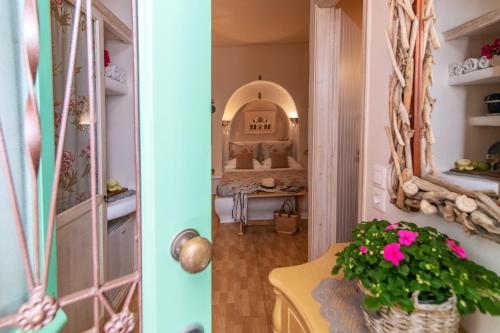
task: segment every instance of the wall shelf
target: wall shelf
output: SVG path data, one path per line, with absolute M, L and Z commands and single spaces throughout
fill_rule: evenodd
M 92 3 L 93 7 L 102 14 L 104 22 L 104 30 L 106 39 L 115 40 L 119 40 L 126 44 L 133 45 L 133 34 L 131 29 L 110 10 L 99 0 L 93 0 Z M 75 4 L 75 0 L 68 0 L 68 2 L 74 6 Z M 85 13 L 85 4 L 82 4 L 82 12 Z
M 128 93 L 128 86 L 115 80 L 108 77 L 105 77 L 105 91 L 107 96 L 114 96 L 127 95 Z
M 485 126 L 496 127 L 500 127 L 500 114 L 496 115 L 488 115 L 473 117 L 469 118 L 469 122 L 471 126 Z
M 500 66 L 492 67 L 471 72 L 466 74 L 455 76 L 449 76 L 448 84 L 452 86 L 469 85 L 489 84 L 500 83 Z
M 483 15 L 466 22 L 458 26 L 444 32 L 443 36 L 446 41 L 449 41 L 459 39 L 464 39 L 476 36 L 490 36 L 497 37 L 500 30 L 500 8 Z

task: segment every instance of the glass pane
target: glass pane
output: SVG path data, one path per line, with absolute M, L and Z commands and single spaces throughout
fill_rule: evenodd
M 28 189 L 30 182 L 27 170 L 26 152 L 23 145 L 23 117 L 26 92 L 26 82 L 23 68 L 21 44 L 21 15 L 24 1 L 0 1 L 0 43 L 3 47 L 0 53 L 0 120 L 9 158 L 22 220 L 25 225 L 31 225 L 31 209 L 29 203 L 31 199 Z M 25 276 L 22 263 L 22 254 L 16 234 L 14 220 L 6 185 L 5 171 L 0 165 L 0 209 L 2 213 L 0 221 L 0 263 L 2 271 L 0 275 L 0 317 L 17 311 L 18 307 L 27 299 L 27 292 Z M 9 329 L 0 329 L 2 333 Z
M 70 208 L 90 198 L 90 176 L 89 105 L 87 71 L 86 29 L 85 16 L 81 15 L 80 20 L 75 65 L 74 77 L 70 102 L 68 122 L 65 135 L 63 160 L 61 167 L 59 189 L 57 201 L 57 209 L 58 213 Z M 67 76 L 69 56 L 74 15 L 74 7 L 65 1 L 52 1 L 51 8 L 51 20 L 53 63 L 54 109 L 55 135 L 56 145 L 59 140 L 59 133 L 64 97 L 64 93 Z

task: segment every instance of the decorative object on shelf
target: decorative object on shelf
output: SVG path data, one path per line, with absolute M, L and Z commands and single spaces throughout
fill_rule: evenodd
M 489 59 L 490 61 L 491 66 L 496 67 L 496 66 L 500 66 L 500 38 L 498 38 L 491 44 L 484 44 L 481 50 L 481 55 Z
M 105 69 L 105 76 L 110 78 L 123 84 L 126 84 L 127 82 L 126 74 L 125 70 L 121 67 L 116 65 L 109 64 Z
M 109 178 L 106 183 L 107 187 L 107 192 L 112 192 L 121 191 L 123 188 L 117 180 L 113 178 Z
M 104 50 L 104 67 L 108 67 L 109 66 L 111 61 L 110 58 L 110 54 L 108 50 Z
M 333 276 L 338 274 L 342 268 L 345 280 L 358 280 L 360 288 L 365 295 L 363 302 L 363 310 L 366 324 L 371 332 L 437 332 L 458 332 L 460 316 L 472 313 L 477 309 L 491 315 L 500 315 L 500 277 L 495 273 L 467 259 L 467 254 L 459 243 L 431 227 L 419 227 L 414 223 L 402 222 L 392 224 L 386 221 L 375 220 L 359 224 L 353 232 L 353 242 L 337 255 L 336 264 L 332 271 Z
M 441 215 L 446 221 L 460 223 L 467 234 L 475 234 L 500 243 L 500 207 L 497 194 L 469 190 L 447 182 L 437 177 L 432 146 L 435 142 L 431 124 L 431 116 L 436 100 L 431 97 L 428 90 L 432 83 L 432 65 L 434 61 L 432 50 L 440 46 L 434 26 L 436 19 L 434 1 L 415 0 L 418 16 L 406 11 L 403 1 L 390 0 L 390 20 L 386 35 L 386 39 L 394 69 L 390 79 L 389 114 L 390 125 L 385 128 L 391 152 L 391 169 L 388 189 L 391 200 L 402 211 L 419 211 L 427 215 Z M 412 22 L 410 35 L 405 24 L 398 24 L 406 21 Z M 421 44 L 415 45 L 416 39 L 420 40 Z M 452 70 L 459 66 L 449 66 Z M 425 27 L 419 30 L 421 23 Z M 416 75 L 416 82 L 414 85 L 414 75 Z
M 448 69 L 450 77 L 457 76 L 473 72 L 474 71 L 484 69 L 490 67 L 490 59 L 484 56 L 478 59 L 474 58 L 469 58 L 462 62 L 451 63 Z
M 488 112 L 492 114 L 496 113 L 500 113 L 500 93 L 494 93 L 496 94 L 491 94 L 485 97 L 485 104 L 486 102 L 488 108 Z
M 479 60 L 475 58 L 467 58 L 463 63 L 463 72 L 465 73 L 469 73 L 475 71 L 479 69 L 478 62 L 479 64 Z

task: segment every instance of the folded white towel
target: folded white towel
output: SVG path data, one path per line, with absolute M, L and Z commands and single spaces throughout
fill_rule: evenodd
M 461 62 L 457 62 L 449 65 L 449 76 L 453 76 L 462 75 L 463 73 L 463 69 L 462 64 Z
M 116 65 L 111 64 L 105 68 L 105 76 L 115 80 L 121 83 L 126 84 L 127 80 L 126 79 L 126 73 L 124 69 Z
M 484 69 L 490 67 L 490 60 L 486 57 L 484 56 L 480 58 L 478 62 L 478 66 L 480 69 Z
M 470 73 L 470 72 L 478 70 L 478 64 L 479 60 L 476 58 L 469 58 L 463 63 L 463 67 L 464 73 Z

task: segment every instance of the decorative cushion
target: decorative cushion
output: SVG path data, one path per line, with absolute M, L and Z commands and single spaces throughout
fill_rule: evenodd
M 270 153 L 271 163 L 271 167 L 272 169 L 281 168 L 288 168 L 289 166 L 287 153 L 281 152 L 272 152 Z
M 290 141 L 278 141 L 274 142 L 262 142 L 261 145 L 261 155 L 262 153 L 261 159 L 264 160 L 270 157 L 270 153 L 272 152 L 279 153 L 284 153 L 291 156 L 292 154 L 292 142 Z
M 230 142 L 229 145 L 229 158 L 231 159 L 236 158 L 237 155 L 243 153 L 252 153 L 253 158 L 258 160 L 257 155 L 258 151 L 257 146 L 258 148 L 258 143 L 246 143 L 234 142 Z
M 236 155 L 236 169 L 252 169 L 254 168 L 253 159 L 253 155 L 252 151 L 247 153 L 241 153 Z

